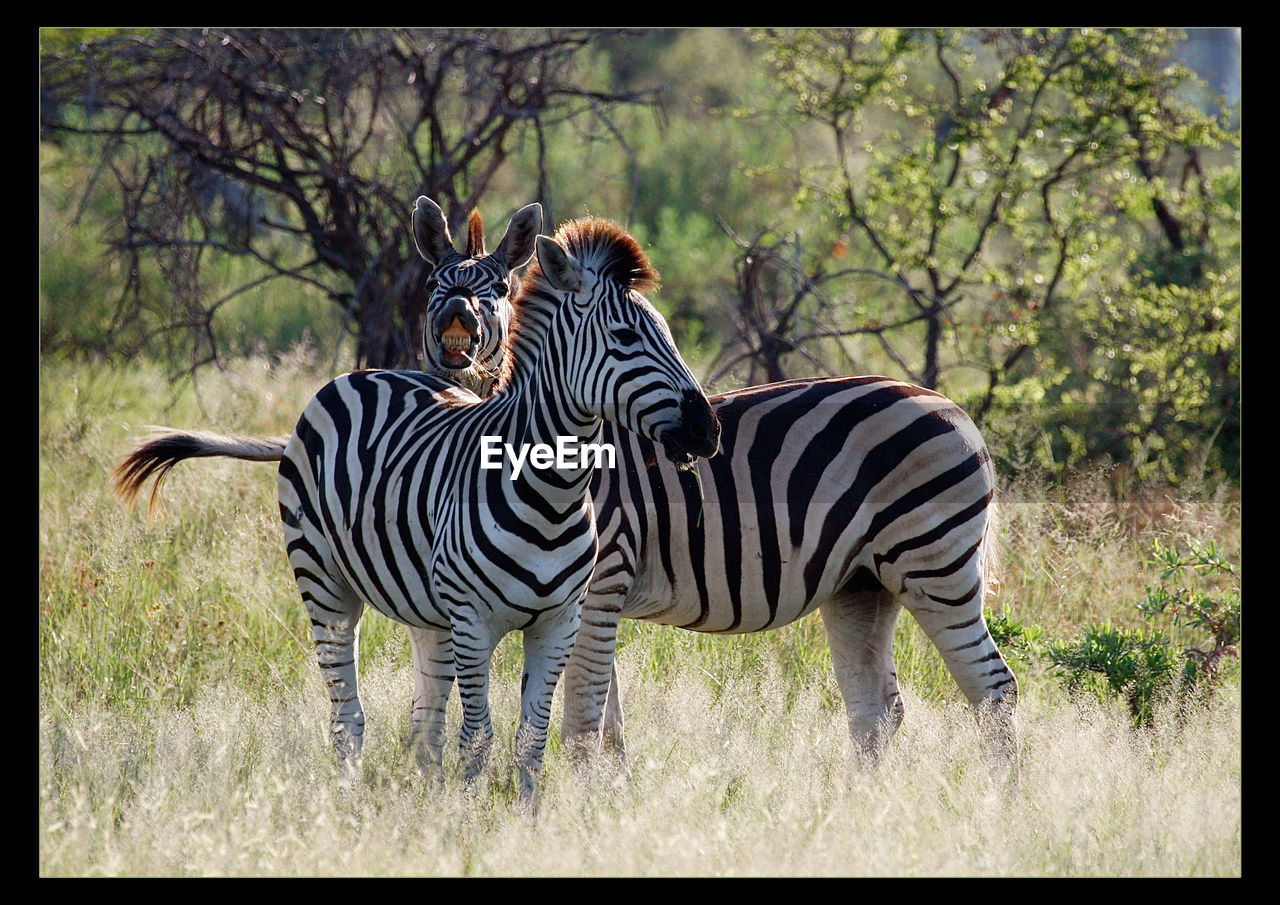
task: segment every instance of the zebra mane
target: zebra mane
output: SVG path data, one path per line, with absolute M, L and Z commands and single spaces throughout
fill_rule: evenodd
M 636 240 L 615 222 L 598 218 L 588 217 L 567 222 L 557 230 L 552 238 L 586 266 L 597 271 L 599 276 L 639 292 L 655 290 L 659 282 L 659 275 Z M 529 275 L 542 277 L 536 255 L 528 270 Z
M 637 292 L 651 291 L 659 285 L 659 275 L 638 242 L 624 229 L 612 221 L 591 216 L 564 223 L 551 237 L 586 267 L 602 278 Z M 502 370 L 494 385 L 494 393 L 500 392 L 508 386 L 519 363 L 534 361 L 559 302 L 558 292 L 552 289 L 535 255 L 526 270 L 512 302 L 514 311 L 510 328 L 504 343 Z

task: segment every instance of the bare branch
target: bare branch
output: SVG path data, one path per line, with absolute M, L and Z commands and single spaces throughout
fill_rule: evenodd
M 42 127 L 48 135 L 105 136 L 104 159 L 125 211 L 111 245 L 138 275 L 130 278 L 117 306 L 117 323 L 149 322 L 135 331 L 141 343 L 190 331 L 191 348 L 216 349 L 214 316 L 231 297 L 280 278 L 300 279 L 323 289 L 355 321 L 358 366 L 405 366 L 417 363 L 417 309 L 426 276 L 405 227 L 407 205 L 420 194 L 432 195 L 459 225 L 507 163 L 523 134 L 539 136 L 545 124 L 589 115 L 607 123 L 614 106 L 652 103 L 651 94 L 614 92 L 608 85 L 583 85 L 580 60 L 600 29 L 498 29 L 490 32 L 446 29 L 158 29 L 144 37 L 119 35 L 88 43 L 76 52 L 41 59 Z M 259 268 L 239 288 L 219 289 L 217 301 L 205 297 L 204 265 L 225 255 L 244 255 Z M 166 298 L 152 301 L 145 273 L 154 268 L 163 276 Z

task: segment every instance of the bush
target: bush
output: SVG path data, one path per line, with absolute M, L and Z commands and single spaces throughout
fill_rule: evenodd
M 1163 630 L 1121 629 L 1108 624 L 1087 627 L 1076 641 L 1049 643 L 1046 654 L 1069 691 L 1076 692 L 1084 688 L 1105 689 L 1125 699 L 1135 726 L 1150 726 L 1156 706 L 1175 694 L 1182 709 L 1196 700 L 1208 701 L 1221 683 L 1224 661 L 1239 658 L 1241 637 L 1241 600 L 1238 586 L 1190 587 L 1181 582 L 1189 571 L 1199 572 L 1205 580 L 1236 576 L 1236 567 L 1220 554 L 1214 542 L 1204 549 L 1192 544 L 1187 554 L 1162 546 L 1158 540 L 1153 542 L 1153 565 L 1163 566 L 1159 586 L 1147 588 L 1147 596 L 1137 607 L 1148 621 L 1167 616 L 1175 629 L 1201 637 L 1207 632 L 1209 641 L 1180 648 L 1176 639 Z

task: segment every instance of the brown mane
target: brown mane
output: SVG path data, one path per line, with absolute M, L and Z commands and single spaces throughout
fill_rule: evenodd
M 639 244 L 626 230 L 613 221 L 592 217 L 587 217 L 564 223 L 552 238 L 579 260 L 594 267 L 601 276 L 641 293 L 658 288 L 660 276 Z M 535 255 L 525 275 L 532 279 L 542 279 L 539 263 Z
M 620 284 L 631 290 L 643 293 L 658 288 L 659 274 L 637 241 L 616 222 L 593 217 L 587 217 L 567 222 L 558 229 L 552 238 L 582 263 L 595 271 L 600 277 Z M 542 273 L 539 260 L 535 254 L 525 272 L 513 301 L 514 310 L 509 331 L 503 342 L 502 370 L 494 382 L 493 394 L 497 394 L 508 386 L 516 363 L 523 331 L 528 330 L 526 313 L 537 308 L 542 316 L 550 319 L 545 305 L 539 306 L 538 299 L 545 298 L 548 282 Z

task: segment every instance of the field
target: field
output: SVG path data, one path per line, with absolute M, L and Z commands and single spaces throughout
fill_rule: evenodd
M 370 612 L 361 629 L 362 688 L 368 717 L 366 752 L 358 776 L 343 775 L 326 744 L 327 701 L 314 663 L 307 621 L 283 553 L 272 466 L 219 460 L 188 462 L 171 473 L 157 514 L 125 509 L 108 489 L 108 473 L 132 440 L 156 424 L 258 434 L 284 434 L 333 364 L 302 353 L 281 363 L 252 358 L 177 390 L 146 364 L 123 370 L 45 361 L 40 378 L 38 873 L 43 876 L 1238 876 L 1242 871 L 1242 730 L 1240 682 L 1233 676 L 1210 706 L 1181 719 L 1162 712 L 1149 730 L 1135 731 L 1118 700 L 1067 694 L 1040 658 L 1012 657 L 1022 688 L 1020 780 L 1010 786 L 984 759 L 974 724 L 939 659 L 907 614 L 899 622 L 896 650 L 908 710 L 904 727 L 877 768 L 860 767 L 852 754 L 818 616 L 773 633 L 726 638 L 624 622 L 620 656 L 629 756 L 625 771 L 607 759 L 582 769 L 566 762 L 554 728 L 536 820 L 517 809 L 511 751 L 519 687 L 519 641 L 508 637 L 495 658 L 493 701 L 498 739 L 487 776 L 470 789 L 453 770 L 442 789 L 419 778 L 407 749 L 410 658 L 404 629 Z M 1238 564 L 1241 539 L 1239 493 L 1199 485 L 1117 502 L 1100 476 L 1062 488 L 1024 474 L 1005 483 L 1001 499 L 1002 586 L 992 605 L 1061 638 L 1090 623 L 1140 624 L 1135 605 L 1153 579 L 1145 565 L 1151 542 L 1214 541 Z M 456 694 L 450 711 L 450 737 L 459 723 Z

